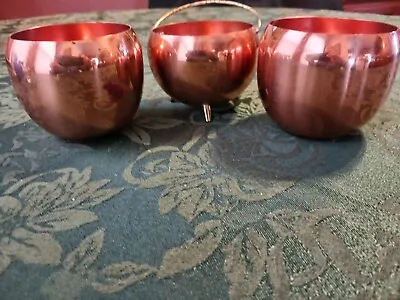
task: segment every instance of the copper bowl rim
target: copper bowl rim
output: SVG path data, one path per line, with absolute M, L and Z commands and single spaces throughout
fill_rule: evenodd
M 30 27 L 13 32 L 9 34 L 8 39 L 15 41 L 28 42 L 56 42 L 54 43 L 63 42 L 86 42 L 91 41 L 91 42 L 105 38 L 121 34 L 128 32 L 132 32 L 136 34 L 134 30 L 131 25 L 125 23 L 111 22 L 107 22 L 90 21 L 86 22 L 79 22 L 57 23 L 49 24 L 45 25 L 35 26 Z M 89 39 L 36 39 L 18 38 L 18 35 L 24 35 L 29 32 L 46 29 L 54 27 L 66 28 L 72 26 L 76 26 L 79 25 L 90 25 L 88 26 L 97 25 L 121 27 L 121 30 L 117 30 L 108 34 L 99 35 Z
M 248 22 L 233 20 L 193 20 L 195 21 L 190 21 L 170 23 L 165 25 L 159 26 L 151 30 L 151 34 L 155 34 L 164 36 L 177 37 L 196 37 L 200 38 L 209 37 L 220 37 L 234 33 L 244 33 L 250 30 L 254 29 L 254 33 L 256 34 L 255 27 L 254 25 Z M 215 24 L 219 23 L 228 24 L 237 24 L 242 25 L 245 29 L 237 30 L 232 30 L 225 32 L 220 33 L 196 34 L 193 35 L 189 34 L 175 34 L 165 33 L 164 30 L 173 27 L 188 25 L 193 24 L 200 24 L 204 23 L 211 23 Z
M 318 34 L 329 36 L 339 35 L 346 36 L 375 36 L 381 34 L 393 34 L 399 32 L 400 28 L 396 25 L 384 22 L 365 19 L 359 18 L 332 17 L 325 16 L 311 15 L 300 15 L 296 16 L 289 16 L 270 20 L 265 29 L 265 31 L 268 27 L 272 26 L 276 28 L 284 29 L 295 32 Z M 275 23 L 286 20 L 300 20 L 302 19 L 313 19 L 330 20 L 338 22 L 345 21 L 349 22 L 366 23 L 377 25 L 382 27 L 391 28 L 391 30 L 389 30 L 373 33 L 362 33 L 364 32 L 356 33 L 347 33 L 335 32 L 313 31 L 309 31 L 291 28 L 287 26 L 280 26 Z

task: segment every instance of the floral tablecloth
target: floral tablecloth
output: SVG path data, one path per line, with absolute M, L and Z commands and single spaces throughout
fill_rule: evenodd
M 220 110 L 211 124 L 204 124 L 201 111 L 170 101 L 155 83 L 145 58 L 145 86 L 140 112 L 122 133 L 84 144 L 70 143 L 51 136 L 32 123 L 18 104 L 10 85 L 3 57 L 0 62 L 0 299 L 177 299 L 400 299 L 400 82 L 396 81 L 390 99 L 376 117 L 359 135 L 332 142 L 316 142 L 299 139 L 280 130 L 263 111 L 254 81 L 234 108 Z M 8 33 L 35 25 L 73 21 L 114 21 L 132 24 L 145 47 L 149 30 L 163 10 L 105 12 L 0 22 L 0 45 L 3 49 Z M 240 10 L 220 7 L 183 11 L 175 20 L 215 18 L 226 17 L 248 21 L 255 21 Z M 259 8 L 264 22 L 279 16 L 306 14 L 352 16 L 343 12 L 311 11 Z M 362 15 L 361 17 L 400 24 L 400 17 Z

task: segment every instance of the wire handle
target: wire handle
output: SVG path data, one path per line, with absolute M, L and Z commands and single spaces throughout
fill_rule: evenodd
M 157 28 L 164 20 L 176 13 L 186 9 L 195 7 L 208 5 L 211 4 L 219 4 L 231 6 L 235 6 L 246 10 L 250 12 L 256 16 L 258 20 L 257 19 L 257 24 L 256 33 L 258 34 L 259 30 L 261 29 L 262 23 L 260 15 L 258 14 L 256 10 L 249 6 L 244 4 L 233 1 L 225 0 L 202 0 L 204 1 L 199 1 L 183 5 L 179 7 L 173 9 L 165 14 L 154 24 L 153 29 Z

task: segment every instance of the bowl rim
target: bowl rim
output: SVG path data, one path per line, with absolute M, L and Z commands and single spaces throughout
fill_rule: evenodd
M 8 37 L 9 40 L 21 42 L 52 42 L 56 43 L 69 42 L 77 42 L 75 43 L 93 41 L 125 33 L 130 31 L 136 34 L 132 26 L 126 23 L 111 22 L 105 21 L 84 21 L 82 22 L 75 22 L 57 23 L 53 23 L 42 25 L 33 26 L 10 33 Z M 89 39 L 34 39 L 18 38 L 18 36 L 26 33 L 30 31 L 40 30 L 53 27 L 65 27 L 81 25 L 81 24 L 90 25 L 104 25 L 121 26 L 122 30 L 103 35 L 99 35 Z
M 151 29 L 150 33 L 164 36 L 175 37 L 197 37 L 201 38 L 208 37 L 215 37 L 222 36 L 234 33 L 243 33 L 250 30 L 255 30 L 255 26 L 249 22 L 242 21 L 236 20 L 220 20 L 207 19 L 203 20 L 193 20 L 180 22 L 176 22 L 170 23 L 156 27 Z M 212 34 L 199 34 L 195 35 L 183 34 L 175 34 L 163 33 L 163 29 L 179 25 L 190 24 L 195 24 L 198 23 L 235 23 L 245 25 L 248 27 L 241 30 L 232 30 L 228 32 Z
M 288 16 L 279 18 L 275 18 L 269 21 L 265 28 L 264 32 L 271 26 L 289 31 L 305 33 L 318 34 L 329 36 L 339 35 L 346 36 L 373 36 L 385 34 L 393 34 L 400 31 L 400 27 L 390 23 L 362 18 L 343 17 L 311 15 L 298 15 L 296 16 Z M 391 28 L 394 30 L 372 33 L 349 33 L 331 32 L 309 31 L 301 30 L 279 26 L 276 25 L 277 22 L 285 20 L 293 20 L 296 19 L 322 19 L 340 21 L 350 21 L 364 23 L 372 23 L 376 25 L 386 26 L 387 28 Z

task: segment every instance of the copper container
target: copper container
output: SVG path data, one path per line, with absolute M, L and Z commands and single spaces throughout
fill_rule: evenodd
M 295 135 L 311 138 L 336 138 L 357 131 L 373 117 L 382 105 L 390 92 L 397 71 L 399 59 L 399 31 L 397 27 L 387 24 L 362 20 L 318 17 L 295 17 L 274 20 L 267 26 L 259 45 L 257 74 L 259 91 L 266 110 L 271 118 L 286 131 Z
M 172 99 L 194 106 L 203 106 L 206 122 L 211 121 L 211 110 L 210 105 L 218 105 L 235 99 L 247 88 L 254 76 L 258 42 L 257 33 L 261 25 L 261 21 L 256 11 L 249 6 L 232 1 L 212 0 L 196 2 L 181 6 L 167 13 L 156 22 L 150 35 L 148 43 L 148 55 L 151 69 L 158 83 L 162 88 Z M 209 4 L 216 4 L 233 5 L 247 10 L 258 16 L 258 28 L 249 23 L 237 21 L 212 20 L 184 22 L 160 26 L 161 22 L 170 16 L 185 9 Z
M 143 59 L 141 46 L 132 28 L 128 25 L 111 23 L 72 23 L 70 24 L 52 25 L 32 28 L 14 33 L 9 37 L 5 55 L 9 73 L 15 92 L 23 107 L 32 119 L 43 128 L 53 134 L 66 139 L 85 139 L 103 135 L 120 128 L 133 117 L 138 108 L 141 99 L 143 82 Z

